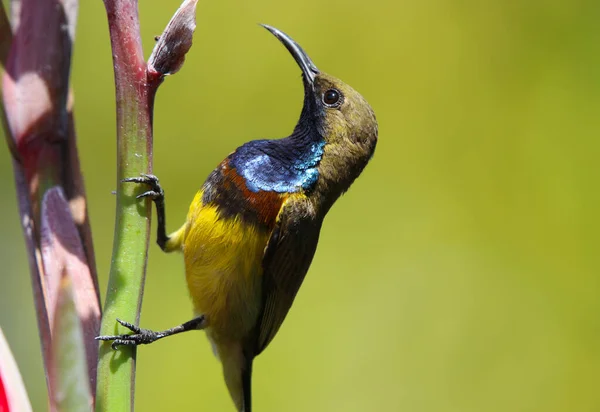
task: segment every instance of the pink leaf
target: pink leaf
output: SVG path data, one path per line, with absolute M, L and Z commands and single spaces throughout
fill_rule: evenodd
M 18 22 L 13 20 L 14 34 L 6 65 L 6 74 L 3 80 L 3 95 L 8 124 L 14 138 L 20 147 L 36 139 L 50 141 L 65 140 L 67 136 L 67 119 L 66 106 L 70 69 L 70 62 L 77 10 L 77 0 L 70 0 L 39 2 L 35 0 L 21 0 L 19 9 Z
M 87 265 L 84 251 L 79 234 L 72 218 L 69 206 L 60 187 L 53 187 L 47 191 L 42 201 L 41 224 L 41 244 L 42 260 L 44 269 L 45 301 L 49 319 L 49 324 L 54 326 L 59 288 L 62 280 L 63 274 L 68 276 L 72 285 L 75 307 L 82 324 L 83 337 L 86 349 L 87 368 L 90 380 L 90 391 L 94 393 L 96 372 L 97 352 L 98 346 L 94 344 L 94 337 L 98 334 L 100 322 L 100 309 L 93 278 Z M 55 331 L 51 330 L 52 340 L 54 340 Z
M 89 376 L 86 361 L 86 342 L 83 336 L 81 319 L 78 315 L 74 300 L 72 280 L 68 273 L 64 273 L 57 291 L 56 306 L 53 311 L 54 322 L 52 326 L 53 337 L 52 342 L 52 352 L 49 370 L 49 374 L 53 389 L 50 395 L 51 410 L 65 411 L 90 410 L 93 406 L 93 400 L 89 384 Z

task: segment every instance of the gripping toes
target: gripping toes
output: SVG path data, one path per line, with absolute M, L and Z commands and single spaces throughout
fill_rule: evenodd
M 116 350 L 121 345 L 134 345 L 134 346 L 151 343 L 161 337 L 159 333 L 140 328 L 128 322 L 118 319 L 116 321 L 134 333 L 129 334 L 113 335 L 102 335 L 95 338 L 97 340 L 108 341 L 112 341 L 111 347 Z
M 164 191 L 160 185 L 159 180 L 155 175 L 142 173 L 139 177 L 135 177 L 123 179 L 122 182 L 129 182 L 141 184 L 144 184 L 150 187 L 151 189 L 137 196 L 136 198 L 140 198 L 149 197 L 153 200 L 157 200 L 164 197 Z

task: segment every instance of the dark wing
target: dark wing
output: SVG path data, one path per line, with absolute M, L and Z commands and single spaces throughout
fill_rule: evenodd
M 289 310 L 312 261 L 317 245 L 322 219 L 317 216 L 311 203 L 304 195 L 293 195 L 284 202 L 278 216 L 277 221 L 266 248 L 263 260 L 263 310 L 257 326 L 257 338 L 255 350 L 255 356 L 261 353 L 267 346 L 276 334 Z

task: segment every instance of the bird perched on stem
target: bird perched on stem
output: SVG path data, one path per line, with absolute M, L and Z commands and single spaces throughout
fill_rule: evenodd
M 118 320 L 121 324 L 131 330 L 131 334 L 98 337 L 98 339 L 114 341 L 111 346 L 148 344 L 166 336 L 190 330 L 204 329 L 223 367 L 225 382 L 238 411 L 251 412 L 251 378 L 253 361 L 268 345 L 275 336 L 288 312 L 308 270 L 315 252 L 323 219 L 339 196 L 344 193 L 361 173 L 373 155 L 377 140 L 378 128 L 373 110 L 361 95 L 341 81 L 320 71 L 297 43 L 280 30 L 264 25 L 288 50 L 301 68 L 304 87 L 304 102 L 299 121 L 290 136 L 280 139 L 251 141 L 241 146 L 220 163 L 207 179 L 191 203 L 186 221 L 180 229 L 170 235 L 166 235 L 164 193 L 156 176 L 148 175 L 123 180 L 148 185 L 150 189 L 137 197 L 149 197 L 155 202 L 158 218 L 157 244 L 165 251 L 183 250 L 187 283 L 197 317 L 167 331 L 155 332 Z

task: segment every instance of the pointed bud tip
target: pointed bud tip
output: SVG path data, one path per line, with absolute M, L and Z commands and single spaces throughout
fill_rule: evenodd
M 176 73 L 182 66 L 184 62 L 186 54 L 192 46 L 192 37 L 196 27 L 195 17 L 196 7 L 198 0 L 185 0 L 173 16 L 164 31 L 158 38 L 152 53 L 148 61 L 147 69 L 149 74 L 164 76 Z

